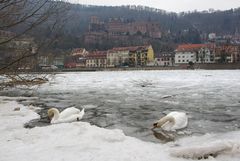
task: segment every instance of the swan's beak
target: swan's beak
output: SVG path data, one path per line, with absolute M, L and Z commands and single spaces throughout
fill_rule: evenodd
M 47 120 L 51 121 L 52 118 L 49 116 L 47 116 Z
M 150 129 L 152 130 L 156 128 L 157 128 L 157 123 L 154 123 L 152 128 Z

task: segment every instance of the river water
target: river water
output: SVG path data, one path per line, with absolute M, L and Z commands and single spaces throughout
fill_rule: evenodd
M 146 141 L 162 142 L 171 140 L 173 135 L 177 135 L 179 137 L 183 137 L 187 135 L 201 135 L 207 133 L 215 133 L 233 131 L 240 129 L 240 70 L 178 70 L 173 71 L 137 71 L 91 72 L 59 73 L 51 77 L 50 82 L 32 90 L 26 89 L 15 89 L 2 92 L 2 95 L 21 96 L 30 96 L 37 97 L 32 103 L 43 108 L 41 112 L 42 115 L 46 114 L 46 110 L 51 107 L 55 107 L 61 110 L 67 107 L 74 106 L 80 109 L 84 107 L 86 113 L 83 120 L 97 126 L 110 129 L 122 129 L 126 135 L 136 137 Z M 187 128 L 177 134 L 171 134 L 164 140 L 160 141 L 162 134 L 161 132 L 154 132 L 150 130 L 152 123 L 170 111 L 182 111 L 187 113 L 189 118 L 189 123 Z M 35 120 L 35 124 L 37 125 L 45 121 Z M 30 102 L 24 100 L 19 100 L 25 104 Z

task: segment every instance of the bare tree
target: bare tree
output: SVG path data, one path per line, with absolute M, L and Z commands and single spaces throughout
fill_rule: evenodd
M 0 63 L 0 75 L 4 75 L 9 80 L 7 85 L 12 85 L 17 83 L 22 84 L 34 84 L 38 81 L 39 82 L 43 82 L 46 80 L 42 78 L 30 77 L 28 75 L 27 79 L 18 73 L 23 70 L 21 69 L 33 68 L 36 64 L 38 54 L 40 50 L 48 48 L 57 38 L 59 32 L 60 32 L 67 17 L 65 16 L 67 11 L 69 7 L 68 3 L 60 1 L 46 0 L 0 0 Z M 49 31 L 48 38 L 41 40 L 35 40 L 30 36 L 28 34 L 35 31 L 34 30 L 40 26 L 48 26 Z

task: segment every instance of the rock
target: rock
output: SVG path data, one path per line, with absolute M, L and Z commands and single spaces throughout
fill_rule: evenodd
M 31 123 L 25 123 L 24 126 L 24 128 L 31 128 L 29 129 L 36 127 Z
M 170 98 L 174 96 L 171 95 L 164 95 L 166 96 L 162 96 L 162 99 Z
M 16 107 L 16 109 L 15 107 L 13 111 L 20 111 L 20 107 Z

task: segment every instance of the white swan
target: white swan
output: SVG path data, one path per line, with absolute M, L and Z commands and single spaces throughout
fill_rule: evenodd
M 175 112 L 171 112 L 162 118 L 158 121 L 153 124 L 153 129 L 156 128 L 161 128 L 166 131 L 173 131 L 184 128 L 187 126 L 188 122 L 188 118 L 186 114 L 187 113 L 182 112 L 178 112 L 174 111 Z
M 59 114 L 59 110 L 55 108 L 52 108 L 48 110 L 48 116 L 51 120 L 51 124 L 61 123 L 68 122 L 72 122 L 81 120 L 85 112 L 84 111 L 84 107 L 81 112 L 80 110 L 74 107 L 69 107 L 71 108 L 68 108 L 64 110 L 60 113 Z

